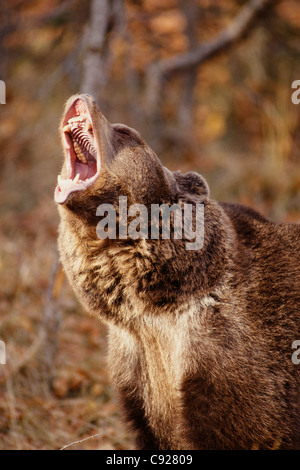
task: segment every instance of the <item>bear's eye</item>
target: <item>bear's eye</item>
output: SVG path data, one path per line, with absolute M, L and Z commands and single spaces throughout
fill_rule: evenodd
M 128 130 L 124 128 L 118 128 L 114 130 L 116 130 L 116 132 L 117 132 L 123 136 L 123 137 L 128 138 L 129 138 L 131 134 L 130 134 L 129 130 Z

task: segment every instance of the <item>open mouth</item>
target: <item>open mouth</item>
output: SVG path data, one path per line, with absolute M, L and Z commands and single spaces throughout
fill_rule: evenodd
M 94 134 L 92 120 L 86 104 L 83 99 L 76 99 L 67 112 L 62 124 L 62 137 L 66 160 L 66 179 L 59 175 L 58 178 L 58 183 L 55 190 L 55 198 L 56 202 L 61 204 L 65 202 L 70 194 L 75 191 L 80 191 L 85 189 L 95 181 L 100 173 L 101 167 L 100 154 Z

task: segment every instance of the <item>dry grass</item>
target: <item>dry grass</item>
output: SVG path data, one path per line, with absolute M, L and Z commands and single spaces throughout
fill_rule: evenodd
M 105 365 L 106 339 L 106 329 L 96 320 L 83 313 L 66 282 L 62 286 L 58 300 L 55 304 L 55 310 L 59 324 L 57 331 L 57 348 L 50 369 L 44 370 L 44 359 L 47 355 L 49 346 L 42 335 L 47 293 L 56 252 L 56 211 L 50 197 L 29 213 L 8 217 L 4 221 L 0 242 L 1 263 L 0 306 L 1 315 L 0 336 L 6 343 L 7 355 L 7 364 L 0 367 L 0 449 L 59 449 L 79 439 L 98 434 L 95 438 L 73 445 L 69 448 L 123 449 L 132 447 L 131 438 L 122 427 L 117 405 L 114 400 Z

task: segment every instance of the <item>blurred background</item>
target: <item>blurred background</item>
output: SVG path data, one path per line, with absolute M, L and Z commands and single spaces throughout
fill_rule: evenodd
M 300 221 L 300 149 L 299 106 L 292 103 L 292 82 L 300 78 L 300 4 L 298 0 L 265 1 L 229 0 L 60 0 L 0 0 L 0 79 L 6 83 L 6 104 L 0 104 L 0 337 L 6 344 L 6 365 L 0 365 L 0 449 L 89 449 L 132 449 L 132 437 L 123 426 L 105 365 L 106 343 L 106 328 L 81 310 L 57 263 L 56 244 L 58 217 L 52 194 L 62 162 L 58 127 L 64 104 L 69 96 L 80 91 L 92 93 L 110 122 L 122 122 L 137 129 L 155 150 L 164 164 L 172 170 L 199 171 L 208 181 L 213 199 L 248 204 L 275 221 Z

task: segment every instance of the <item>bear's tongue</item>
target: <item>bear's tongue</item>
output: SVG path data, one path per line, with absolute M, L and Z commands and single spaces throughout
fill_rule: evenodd
M 97 152 L 94 145 L 93 130 L 92 125 L 87 115 L 81 114 L 73 117 L 69 119 L 62 129 L 64 137 L 66 154 L 67 179 L 63 179 L 59 174 L 58 179 L 58 184 L 55 193 L 55 198 L 56 202 L 61 203 L 65 202 L 68 196 L 71 192 L 85 189 L 92 181 L 97 172 Z

